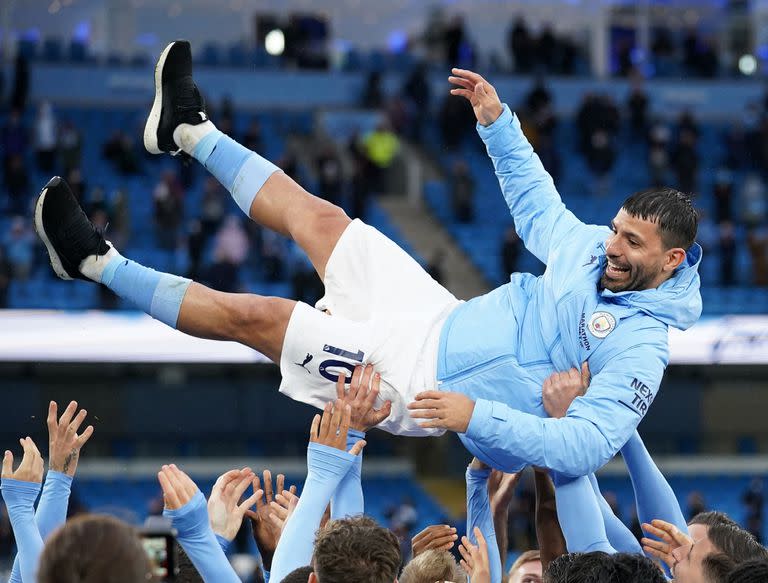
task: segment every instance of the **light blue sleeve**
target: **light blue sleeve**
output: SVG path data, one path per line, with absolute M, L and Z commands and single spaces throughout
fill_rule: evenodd
M 638 432 L 636 430 L 621 450 L 622 455 L 628 468 L 635 495 L 638 517 L 641 522 L 649 523 L 654 519 L 659 519 L 672 523 L 682 532 L 688 533 L 687 525 L 675 493 L 653 460 L 646 448 Z
M 42 484 L 3 478 L 0 485 L 16 541 L 21 577 L 25 583 L 36 583 L 39 559 L 43 549 L 43 541 L 35 522 L 34 511 L 34 505 Z
M 190 501 L 179 509 L 171 510 L 164 510 L 163 515 L 171 519 L 173 527 L 177 530 L 179 543 L 184 550 L 203 579 L 207 583 L 240 583 L 240 579 L 233 569 L 222 550 L 210 525 L 205 496 L 199 490 Z
M 335 519 L 350 517 L 364 513 L 364 501 L 361 481 L 362 459 L 362 451 L 356 458 L 354 463 L 335 491 L 331 499 L 331 519 Z M 349 429 L 346 446 L 347 452 L 360 440 L 365 439 L 365 432 Z
M 42 539 L 46 540 L 49 534 L 65 522 L 73 477 L 57 471 L 49 470 L 45 480 L 35 516 L 36 523 Z M 22 583 L 20 568 L 18 557 L 15 556 L 9 583 Z
M 231 541 L 230 541 L 224 537 L 218 534 L 215 534 L 215 538 L 221 549 L 225 554 L 228 552 L 230 545 Z
M 527 249 L 546 264 L 551 250 L 557 247 L 565 237 L 573 234 L 573 230 L 588 228 L 564 206 L 551 177 L 546 171 L 523 132 L 518 119 L 505 103 L 501 116 L 487 128 L 477 124 L 477 130 L 493 163 L 496 175 L 518 232 Z
M 609 543 L 617 552 L 638 553 L 642 553 L 642 549 L 640 544 L 632 533 L 620 519 L 615 514 L 600 490 L 598 482 L 594 474 L 590 474 L 588 477 L 603 518 L 607 536 Z
M 479 527 L 486 541 L 490 568 L 490 583 L 502 583 L 502 568 L 490 504 L 487 484 L 491 469 L 478 470 L 467 468 L 466 473 L 467 501 L 467 524 L 466 528 L 467 536 L 474 545 L 478 544 L 474 532 L 474 526 Z
M 332 495 L 355 462 L 356 456 L 334 448 L 310 442 L 307 453 L 308 472 L 298 505 L 285 526 L 274 554 L 270 576 L 272 581 L 280 581 L 293 570 L 311 564 L 315 534 Z
M 613 457 L 626 442 L 646 413 L 656 394 L 667 362 L 666 345 L 650 343 L 631 348 L 610 360 L 593 378 L 587 394 L 574 400 L 564 417 L 559 419 L 543 418 L 514 409 L 502 403 L 480 399 L 476 402 L 466 434 L 494 467 L 519 469 L 521 459 L 527 465 L 545 467 L 571 477 L 585 476 L 597 470 Z
M 553 481 L 555 485 L 556 501 L 558 518 L 569 552 L 587 552 L 600 551 L 612 554 L 616 552 L 609 542 L 600 508 L 588 476 L 572 478 L 553 472 Z

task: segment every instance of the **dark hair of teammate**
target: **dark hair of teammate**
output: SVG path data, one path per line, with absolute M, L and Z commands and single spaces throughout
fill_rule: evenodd
M 717 511 L 705 511 L 697 514 L 688 521 L 688 525 L 701 524 L 709 527 L 720 524 L 724 524 L 739 527 L 738 523 L 729 517 L 725 513 Z
M 740 564 L 728 574 L 727 583 L 763 583 L 768 581 L 768 560 L 751 560 Z
M 84 515 L 73 518 L 56 531 L 46 543 L 40 559 L 37 583 L 135 583 L 139 581 L 150 582 L 155 580 L 152 574 L 152 566 L 136 530 L 129 525 L 113 517 L 101 515 Z
M 613 581 L 625 583 L 665 583 L 666 579 L 655 563 L 650 559 L 643 555 L 635 553 L 617 553 L 612 556 L 614 563 L 615 573 Z
M 544 577 L 544 583 L 583 583 L 612 582 L 616 572 L 613 556 L 603 552 L 590 552 L 588 553 L 573 553 L 559 557 L 551 562 Z
M 391 531 L 378 525 L 373 519 L 363 516 L 332 521 L 318 532 L 315 542 L 313 564 L 315 577 L 318 583 L 393 583 L 397 577 L 402 560 L 398 539 Z
M 747 531 L 739 527 L 725 524 L 717 524 L 709 527 L 708 537 L 712 544 L 721 552 L 731 559 L 737 564 L 750 560 L 757 559 L 768 559 L 768 550 L 757 542 L 753 535 Z
M 313 568 L 310 566 L 303 566 L 305 567 L 300 567 L 292 571 L 283 578 L 281 583 L 307 583 L 310 574 L 313 573 Z
M 687 250 L 694 242 L 697 234 L 698 218 L 689 196 L 677 190 L 670 188 L 652 188 L 635 193 L 624 201 L 622 208 L 631 216 L 656 223 L 666 250 L 677 247 Z

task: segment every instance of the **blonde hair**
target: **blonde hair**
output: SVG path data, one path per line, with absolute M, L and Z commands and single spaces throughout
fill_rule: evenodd
M 465 574 L 456 562 L 452 555 L 446 550 L 431 549 L 424 552 L 413 559 L 405 566 L 399 578 L 399 583 L 434 583 L 438 581 L 451 581 L 455 583 L 466 583 L 467 579 Z
M 510 581 L 515 572 L 521 568 L 523 564 L 534 561 L 541 561 L 540 550 L 530 550 L 521 554 L 513 564 L 510 569 L 507 575 L 507 580 Z

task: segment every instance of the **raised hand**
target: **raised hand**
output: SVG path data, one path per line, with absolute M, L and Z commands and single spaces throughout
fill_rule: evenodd
M 474 410 L 474 402 L 464 394 L 439 391 L 426 391 L 417 394 L 414 402 L 408 404 L 411 417 L 428 420 L 419 424 L 422 428 L 438 428 L 447 429 L 459 433 L 466 433 Z
M 195 483 L 182 471 L 174 464 L 163 465 L 158 475 L 159 482 L 163 491 L 165 508 L 169 510 L 175 510 L 180 508 L 187 504 L 196 494 L 199 490 Z
M 328 446 L 342 451 L 346 451 L 347 434 L 350 426 L 351 408 L 350 404 L 345 404 L 340 399 L 333 404 L 329 403 L 325 406 L 322 416 L 316 414 L 313 419 L 310 431 L 310 442 Z M 358 440 L 348 452 L 354 455 L 358 455 L 366 444 L 365 440 Z
M 34 442 L 29 436 L 19 440 L 23 450 L 23 456 L 20 464 L 16 471 L 13 471 L 13 462 L 14 458 L 11 450 L 6 450 L 3 458 L 2 467 L 2 478 L 35 483 L 41 483 L 43 477 L 44 461 L 37 447 Z
M 645 537 L 641 539 L 641 543 L 645 552 L 662 561 L 671 569 L 675 562 L 672 552 L 679 547 L 693 544 L 693 539 L 689 536 L 682 532 L 674 525 L 662 520 L 656 519 L 650 524 L 644 522 L 641 526 L 643 531 L 650 535 L 657 537 L 662 540 L 657 540 Z
M 215 533 L 230 541 L 234 540 L 241 526 L 244 515 L 263 495 L 263 491 L 258 489 L 246 500 L 240 503 L 241 498 L 249 486 L 253 483 L 255 475 L 250 468 L 244 468 L 240 470 L 231 470 L 220 476 L 214 484 L 207 505 L 210 523 L 212 528 Z
M 275 526 L 279 528 L 281 535 L 288 520 L 293 513 L 300 499 L 296 494 L 289 491 L 285 491 L 275 496 L 275 500 L 271 502 L 270 507 L 271 510 L 270 519 Z
M 51 470 L 74 476 L 76 470 L 81 449 L 94 433 L 93 425 L 88 425 L 81 435 L 77 433 L 87 414 L 86 410 L 82 409 L 75 415 L 78 405 L 76 401 L 71 401 L 57 421 L 57 402 L 51 401 L 48 408 L 47 422 L 49 437 L 49 466 Z
M 448 78 L 449 82 L 459 87 L 450 90 L 451 94 L 466 98 L 472 106 L 478 122 L 485 127 L 491 124 L 502 114 L 503 107 L 494 87 L 480 75 L 472 71 L 456 68 L 452 68 L 453 75 Z
M 391 401 L 385 401 L 382 407 L 378 410 L 373 408 L 380 391 L 381 378 L 379 373 L 374 373 L 373 365 L 357 366 L 354 370 L 350 384 L 349 392 L 345 391 L 345 375 L 340 374 L 337 381 L 337 398 L 351 407 L 350 428 L 364 432 L 380 423 L 391 414 Z
M 446 550 L 450 550 L 454 545 L 459 536 L 456 533 L 456 528 L 448 525 L 430 525 L 414 536 L 411 541 L 412 547 L 412 553 L 414 558 L 425 551 L 433 549 Z
M 588 364 L 585 360 L 580 371 L 573 367 L 568 372 L 556 372 L 549 376 L 542 385 L 542 397 L 545 410 L 551 418 L 561 418 L 565 416 L 569 407 L 575 398 L 586 394 L 591 378 Z
M 274 491 L 280 493 L 284 492 L 285 478 L 283 474 L 278 474 L 276 478 L 275 491 L 270 470 L 263 470 L 263 491 L 261 482 L 258 476 L 253 477 L 253 485 L 254 491 L 260 491 L 264 494 L 257 497 L 255 502 L 256 510 L 248 509 L 245 513 L 251 521 L 253 536 L 261 555 L 266 569 L 270 570 L 272 557 L 279 541 L 281 530 L 269 517 L 273 512 L 270 504 L 275 500 Z M 295 494 L 297 486 L 291 485 L 288 491 L 291 494 Z
M 462 537 L 462 542 L 459 547 L 459 551 L 462 557 L 460 563 L 472 583 L 490 583 L 490 565 L 488 553 L 487 544 L 479 527 L 474 527 L 474 533 L 478 542 L 477 546 L 473 545 L 466 536 Z

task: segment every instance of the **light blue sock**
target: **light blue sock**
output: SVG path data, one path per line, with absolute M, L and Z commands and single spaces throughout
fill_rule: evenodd
M 158 272 L 152 269 L 147 268 L 118 254 L 104 268 L 101 277 L 101 282 L 122 298 L 133 302 L 136 306 L 156 319 L 176 329 L 180 308 L 185 294 L 192 280 L 169 274 Z
M 193 157 L 203 164 L 229 191 L 238 205 L 245 214 L 249 216 L 251 206 L 258 192 L 273 173 L 280 170 L 277 166 L 228 137 L 218 130 L 213 130 L 200 139 L 192 153 Z

